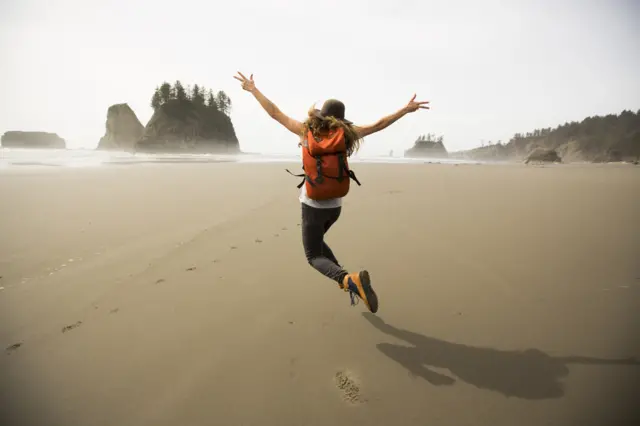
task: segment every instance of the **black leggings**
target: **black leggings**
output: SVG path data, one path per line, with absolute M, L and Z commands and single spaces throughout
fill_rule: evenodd
M 301 202 L 302 208 L 302 239 L 306 257 L 309 264 L 321 273 L 331 279 L 341 284 L 347 273 L 340 265 L 334 254 L 329 247 L 324 241 L 324 235 L 337 220 L 341 212 L 341 207 L 324 209 L 311 207 Z

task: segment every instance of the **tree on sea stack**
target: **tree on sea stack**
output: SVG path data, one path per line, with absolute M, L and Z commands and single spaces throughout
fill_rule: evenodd
M 207 104 L 206 102 L 207 107 L 211 109 L 216 110 L 218 109 L 214 95 L 212 90 L 210 90 L 208 91 L 208 95 Z
M 231 101 L 224 91 L 219 91 L 216 98 L 216 102 L 219 110 L 225 114 L 225 115 L 229 115 L 229 114 L 231 107 Z
M 151 104 L 152 108 L 155 110 L 161 106 L 163 102 L 162 99 L 162 95 L 159 87 L 156 87 L 156 89 L 152 97 Z
M 192 102 L 196 105 L 200 106 L 204 106 L 205 105 L 205 101 L 204 94 L 202 90 L 198 84 L 195 84 L 193 87 L 191 97 Z
M 180 101 L 184 101 L 188 100 L 188 98 L 187 93 L 182 84 L 179 80 L 177 80 L 174 85 L 174 91 L 175 99 L 179 100 Z
M 160 91 L 161 103 L 163 104 L 169 101 L 172 97 L 172 89 L 171 85 L 167 82 L 163 82 L 160 87 Z

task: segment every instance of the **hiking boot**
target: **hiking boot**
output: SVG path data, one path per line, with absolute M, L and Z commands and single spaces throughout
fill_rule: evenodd
M 372 313 L 376 313 L 378 309 L 378 299 L 376 294 L 371 285 L 369 274 L 367 270 L 356 273 L 348 274 L 344 279 L 341 288 L 350 293 L 351 299 L 351 304 L 355 305 L 355 297 L 362 299 L 367 307 Z

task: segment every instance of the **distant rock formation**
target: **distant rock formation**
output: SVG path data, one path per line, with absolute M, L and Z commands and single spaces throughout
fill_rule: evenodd
M 425 136 L 420 136 L 415 142 L 413 147 L 405 151 L 405 157 L 420 158 L 426 157 L 435 158 L 448 158 L 448 153 L 444 145 L 442 136 L 436 138 L 435 135 L 430 134 Z
M 209 110 L 175 100 L 160 106 L 155 112 L 144 130 L 143 136 L 136 145 L 136 149 L 140 151 L 176 151 L 199 152 L 239 152 L 239 144 L 230 118 L 217 110 Z
M 54 133 L 40 132 L 7 131 L 0 139 L 1 146 L 9 148 L 45 148 L 66 149 L 66 141 Z
M 558 163 L 562 162 L 561 158 L 555 150 L 546 149 L 538 148 L 529 154 L 525 161 L 525 165 L 531 162 L 538 163 Z
M 509 161 L 509 151 L 506 145 L 498 143 L 476 148 L 470 150 L 454 152 L 450 153 L 450 157 L 455 158 L 468 159 L 482 161 Z
M 632 162 L 640 160 L 640 111 L 634 112 L 625 110 L 618 115 L 611 114 L 606 116 L 589 117 L 580 122 L 566 123 L 555 128 L 538 129 L 526 134 L 517 134 L 506 144 L 499 143 L 455 153 L 455 157 L 488 161 L 523 161 L 535 152 L 537 156 L 542 150 L 553 150 L 565 162 Z
M 144 128 L 133 111 L 127 103 L 113 105 L 107 110 L 106 130 L 105 134 L 100 140 L 97 149 L 102 150 L 119 150 L 130 151 L 134 150 L 137 142 L 143 136 Z
M 194 85 L 192 91 L 185 90 L 178 80 L 172 88 L 167 82 L 157 88 L 152 100 L 154 114 L 146 126 L 142 136 L 136 145 L 137 151 L 166 152 L 214 152 L 239 153 L 239 143 L 232 123 L 228 114 L 231 106 L 231 102 L 224 92 L 219 92 L 215 98 L 212 91 Z

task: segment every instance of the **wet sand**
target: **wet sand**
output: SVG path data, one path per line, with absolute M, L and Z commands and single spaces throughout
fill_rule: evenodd
M 368 268 L 380 298 L 378 315 L 366 315 L 363 303 L 351 308 L 348 295 L 307 265 L 301 246 L 296 180 L 283 170 L 298 165 L 221 163 L 107 167 L 91 169 L 22 170 L 0 174 L 0 425 L 369 425 L 601 425 L 638 424 L 639 414 L 632 406 L 640 392 L 640 170 L 632 166 L 533 166 L 354 164 L 363 187 L 354 187 L 326 240 L 347 269 Z

